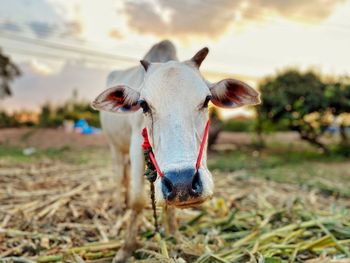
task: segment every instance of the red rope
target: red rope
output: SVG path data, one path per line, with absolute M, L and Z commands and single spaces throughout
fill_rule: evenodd
M 205 128 L 198 155 L 196 163 L 196 173 L 200 167 L 201 162 L 204 150 L 204 147 L 208 136 L 210 125 L 210 119 L 208 119 Z M 142 147 L 144 151 L 147 150 L 152 147 L 150 144 L 148 136 L 147 129 L 143 127 L 142 134 L 144 141 Z M 149 153 L 149 156 L 159 176 L 163 178 L 164 174 L 161 170 L 152 151 L 152 149 Z
M 149 141 L 147 130 L 146 128 L 143 128 L 142 133 L 143 139 L 144 137 L 144 143 L 143 141 L 142 147 L 144 151 L 148 149 L 152 148 Z M 149 152 L 149 156 L 159 176 L 164 176 L 164 174 L 160 169 L 153 153 L 152 150 Z
M 200 149 L 198 155 L 196 165 L 196 172 L 198 172 L 198 170 L 200 167 L 201 162 L 204 149 L 204 148 L 209 131 L 210 124 L 210 120 L 209 118 L 206 124 L 202 140 L 200 145 Z
M 160 169 L 157 163 L 154 155 L 153 152 L 150 152 L 149 155 L 157 172 L 160 177 L 163 177 L 164 175 L 164 174 Z
M 142 135 L 144 139 L 144 141 L 142 145 L 143 150 L 147 150 L 148 148 L 152 148 L 151 147 L 148 137 L 147 129 L 145 128 L 143 128 L 142 133 Z

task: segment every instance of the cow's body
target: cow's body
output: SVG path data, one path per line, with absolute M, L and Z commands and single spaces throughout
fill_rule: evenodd
M 135 249 L 139 216 L 148 199 L 145 194 L 143 177 L 144 167 L 144 158 L 141 146 L 143 142 L 141 131 L 145 126 L 155 159 L 153 163 L 157 168 L 158 175 L 155 182 L 155 195 L 158 204 L 164 204 L 171 207 L 184 208 L 199 205 L 212 197 L 214 188 L 212 176 L 207 166 L 206 156 L 207 136 L 209 122 L 208 106 L 209 100 L 218 107 L 232 108 L 259 103 L 259 94 L 247 84 L 235 79 L 225 79 L 215 83 L 208 83 L 198 69 L 208 53 L 208 48 L 203 48 L 190 59 L 183 62 L 178 62 L 174 45 L 168 41 L 162 41 L 152 47 L 145 57 L 140 66 L 121 71 L 114 71 L 108 76 L 107 85 L 108 89 L 103 92 L 91 103 L 95 109 L 101 110 L 101 121 L 103 130 L 108 139 L 113 159 L 113 166 L 116 177 L 116 204 L 120 211 L 126 208 L 131 208 L 131 214 L 125 234 L 124 245 L 115 257 L 114 262 L 124 262 L 131 252 Z M 171 208 L 167 228 L 170 232 L 175 230 L 174 210 Z
M 144 119 L 142 111 L 126 114 L 119 114 L 103 111 L 99 114 L 103 131 L 108 140 L 112 157 L 113 169 L 116 180 L 116 205 L 118 210 L 121 211 L 125 208 L 129 207 L 132 209 L 132 213 L 125 239 L 125 246 L 115 258 L 115 262 L 123 262 L 135 245 L 137 230 L 137 221 L 141 211 L 149 199 L 145 196 L 143 175 L 144 169 L 144 158 L 141 146 L 143 142 L 141 131 L 144 126 Z M 139 91 L 144 78 L 145 72 L 141 65 L 125 70 L 117 70 L 110 73 L 107 79 L 107 88 L 121 83 L 130 86 Z M 165 62 L 171 60 L 177 60 L 175 48 L 171 42 L 167 41 L 162 41 L 152 47 L 144 58 L 151 62 Z M 175 228 L 173 220 L 169 226 L 172 231 Z
M 116 176 L 118 190 L 116 190 L 118 205 L 121 209 L 125 202 L 133 209 L 140 210 L 148 199 L 145 196 L 143 182 L 144 163 L 142 149 L 142 138 L 141 131 L 143 127 L 143 116 L 142 111 L 126 114 L 118 114 L 102 111 L 100 116 L 102 128 L 108 139 L 111 150 L 113 161 L 113 169 Z M 125 70 L 117 70 L 110 73 L 107 79 L 107 88 L 112 87 L 118 84 L 125 84 L 133 88 L 134 90 L 139 91 L 144 78 L 145 72 L 141 65 Z M 170 60 L 177 60 L 175 49 L 172 43 L 168 41 L 162 41 L 152 47 L 146 55 L 144 59 L 150 62 L 166 62 Z
M 113 168 L 116 178 L 116 193 L 118 209 L 122 210 L 124 204 L 142 208 L 144 201 L 143 190 L 143 155 L 141 151 L 142 138 L 141 137 L 141 131 L 143 123 L 143 117 L 141 111 L 134 114 L 115 114 L 108 112 L 102 112 L 100 117 L 102 128 L 109 142 L 113 160 Z M 106 86 L 110 87 L 117 82 L 139 87 L 143 78 L 144 73 L 141 66 L 122 71 L 113 71 L 108 77 Z M 137 189 L 137 191 L 131 191 L 131 189 Z M 134 193 L 131 197 L 129 193 Z

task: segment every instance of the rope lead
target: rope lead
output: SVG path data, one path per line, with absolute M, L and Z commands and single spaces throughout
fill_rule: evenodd
M 144 174 L 149 182 L 150 182 L 150 191 L 153 213 L 155 231 L 159 233 L 157 214 L 156 209 L 155 192 L 154 183 L 157 177 L 157 172 L 150 157 L 150 153 L 152 152 L 152 148 L 150 147 L 143 147 L 144 151 L 144 157 L 146 165 L 146 169 Z

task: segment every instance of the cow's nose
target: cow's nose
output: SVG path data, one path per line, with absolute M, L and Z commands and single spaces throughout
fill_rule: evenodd
M 162 191 L 166 200 L 169 201 L 177 200 L 183 202 L 191 198 L 199 197 L 202 193 L 202 182 L 201 184 L 199 173 L 192 169 L 187 169 L 183 170 L 179 170 L 166 172 L 162 179 Z

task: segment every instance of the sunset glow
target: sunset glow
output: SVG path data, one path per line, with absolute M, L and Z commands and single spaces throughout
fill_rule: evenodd
M 165 38 L 172 39 L 178 48 L 178 55 L 181 60 L 188 59 L 199 49 L 207 45 L 210 49 L 210 54 L 201 68 L 209 80 L 216 80 L 226 76 L 233 76 L 249 82 L 254 86 L 263 77 L 287 67 L 297 67 L 305 70 L 312 68 L 327 74 L 347 75 L 350 71 L 350 18 L 350 1 L 313 0 L 309 2 L 248 0 L 236 1 L 194 1 L 187 5 L 183 5 L 183 1 L 158 0 L 146 1 L 86 1 L 42 0 L 38 1 L 6 0 L 0 3 L 0 30 L 1 48 L 22 68 L 23 76 L 13 84 L 14 96 L 1 102 L 1 107 L 11 111 L 22 108 L 36 110 L 46 101 L 58 102 L 67 99 L 71 94 L 73 89 L 78 89 L 80 98 L 89 100 L 104 88 L 106 75 L 113 69 L 121 69 L 136 65 L 153 43 Z

